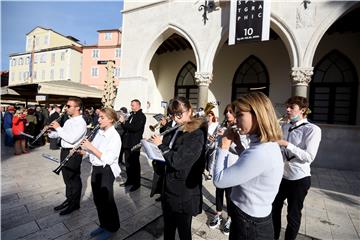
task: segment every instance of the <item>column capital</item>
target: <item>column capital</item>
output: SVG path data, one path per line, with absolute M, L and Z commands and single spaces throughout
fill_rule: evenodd
M 213 76 L 213 74 L 208 72 L 195 72 L 195 80 L 199 87 L 200 86 L 207 86 L 207 87 L 211 84 Z
M 291 73 L 292 85 L 295 86 L 308 86 L 311 80 L 311 78 L 313 74 L 313 67 L 293 67 Z

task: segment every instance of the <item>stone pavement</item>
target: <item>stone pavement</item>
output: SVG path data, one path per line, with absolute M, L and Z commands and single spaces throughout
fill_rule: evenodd
M 55 157 L 59 157 L 59 150 L 49 150 L 49 145 L 32 150 L 29 154 L 14 156 L 12 149 L 2 147 L 1 152 L 1 239 L 90 239 L 89 232 L 98 226 L 97 214 L 92 198 L 90 183 L 90 163 L 83 161 L 82 168 L 83 192 L 80 210 L 66 216 L 60 216 L 53 211 L 53 207 L 64 200 L 64 185 L 61 177 L 52 172 L 58 165 L 54 162 L 43 158 L 41 154 L 50 154 Z M 312 187 L 306 200 L 303 212 L 303 220 L 298 239 L 359 239 L 360 229 L 360 172 L 342 171 L 326 169 L 313 169 Z M 162 239 L 163 226 L 161 205 L 149 197 L 152 174 L 152 169 L 144 157 L 142 157 L 142 187 L 134 193 L 130 193 L 124 188 L 119 186 L 121 179 L 117 180 L 114 185 L 115 197 L 120 216 L 121 228 L 111 239 Z M 204 212 L 193 219 L 193 239 L 228 239 L 219 229 L 209 229 L 207 225 L 213 215 L 215 207 L 215 190 L 211 181 L 204 181 Z

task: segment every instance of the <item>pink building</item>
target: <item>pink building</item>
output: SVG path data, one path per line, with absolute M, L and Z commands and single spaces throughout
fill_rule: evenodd
M 115 65 L 114 74 L 116 85 L 117 87 L 119 82 L 118 79 L 120 75 L 120 66 L 121 44 L 121 31 L 118 29 L 112 29 L 108 30 L 99 30 L 98 41 L 98 45 L 93 45 L 83 46 L 82 78 L 81 83 L 100 89 L 103 89 L 107 71 L 106 69 L 106 65 L 99 65 L 97 61 L 111 60 L 115 60 Z

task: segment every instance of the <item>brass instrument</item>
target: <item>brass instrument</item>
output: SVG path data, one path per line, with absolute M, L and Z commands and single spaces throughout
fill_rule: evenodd
M 161 116 L 163 117 L 158 121 L 159 122 L 153 125 L 150 125 L 149 127 L 152 132 L 155 132 L 156 130 L 161 128 L 162 127 L 161 124 L 161 119 L 165 116 Z M 170 116 L 169 116 L 164 119 L 167 121 L 171 120 L 170 119 Z
M 152 132 L 154 132 L 158 129 L 161 128 L 161 123 L 159 122 L 153 125 L 150 125 L 149 127 Z

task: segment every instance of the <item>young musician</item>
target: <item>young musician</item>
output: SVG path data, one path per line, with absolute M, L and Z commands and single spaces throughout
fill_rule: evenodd
M 162 144 L 162 137 L 154 135 L 151 139 L 162 151 L 165 159 L 165 168 L 164 183 L 162 195 L 162 205 L 164 220 L 164 239 L 168 240 L 175 239 L 175 233 L 177 228 L 180 239 L 191 239 L 191 229 L 192 217 L 202 212 L 202 174 L 204 169 L 205 159 L 205 147 L 207 136 L 207 124 L 204 118 L 193 118 L 193 110 L 189 101 L 183 97 L 177 97 L 170 102 L 169 108 L 174 120 L 178 124 L 184 125 L 171 133 L 172 137 L 169 144 Z
M 274 201 L 272 214 L 274 227 L 274 238 L 278 239 L 280 234 L 281 222 L 281 213 L 284 200 L 287 199 L 287 220 L 288 224 L 286 228 L 285 235 L 285 240 L 292 240 L 296 238 L 301 222 L 301 211 L 303 207 L 303 203 L 311 184 L 310 173 L 310 165 L 316 156 L 321 139 L 321 129 L 314 124 L 308 122 L 307 117 L 309 111 L 307 98 L 295 96 L 288 99 L 286 103 L 286 110 L 287 116 L 290 122 L 282 126 L 285 140 L 279 140 L 278 144 L 282 147 L 284 160 L 285 160 L 284 173 L 280 186 L 279 191 Z
M 210 111 L 207 116 L 208 126 L 208 137 L 207 142 L 206 159 L 206 163 L 205 167 L 208 172 L 207 176 L 205 172 L 204 171 L 205 179 L 206 180 L 211 180 L 212 178 L 212 172 L 213 160 L 215 153 L 215 146 L 214 142 L 215 140 L 214 135 L 218 129 L 219 124 L 215 115 L 213 111 Z
M 121 171 L 118 163 L 118 159 L 121 147 L 121 139 L 113 124 L 117 121 L 117 114 L 112 108 L 105 108 L 100 110 L 98 121 L 100 125 L 100 128 L 92 142 L 86 139 L 82 142 L 81 146 L 89 155 L 90 161 L 93 166 L 92 170 L 91 183 L 94 201 L 97 209 L 100 227 L 91 232 L 92 237 L 99 235 L 98 238 L 105 240 L 112 236 L 120 227 L 119 217 L 116 205 L 114 199 L 113 184 L 115 178 L 119 176 Z
M 231 222 L 231 218 L 229 214 L 230 201 L 231 187 L 227 188 L 216 188 L 216 214 L 209 224 L 209 227 L 213 229 L 219 227 L 222 221 L 221 216 L 223 210 L 224 194 L 225 193 L 226 200 L 228 211 L 228 218 L 224 226 L 223 231 L 224 235 L 229 235 Z M 235 111 L 235 107 L 233 104 L 229 104 L 225 107 L 224 114 L 224 118 L 225 116 L 227 126 L 225 127 L 230 127 L 236 124 Z M 238 157 L 234 157 L 236 158 L 235 160 L 233 156 L 228 156 L 227 159 L 227 166 L 231 165 L 236 161 Z M 219 129 L 219 136 L 220 138 L 223 134 L 225 132 L 221 129 Z M 238 154 L 235 151 L 231 153 L 234 154 Z M 215 142 L 218 139 L 214 139 Z M 213 163 L 211 164 L 214 164 L 214 160 Z M 212 165 L 211 170 L 213 167 Z
M 276 117 L 272 104 L 266 95 L 260 92 L 252 92 L 240 98 L 236 104 L 236 121 L 240 134 L 244 134 L 249 135 L 250 141 L 249 148 L 243 151 L 234 165 L 226 168 L 225 163 L 229 148 L 234 138 L 235 133 L 229 129 L 224 134 L 215 164 L 214 175 L 214 183 L 216 187 L 223 188 L 232 187 L 230 207 L 230 211 L 232 222 L 230 228 L 230 234 L 229 239 L 273 239 L 273 230 L 271 214 L 272 202 L 276 195 L 281 179 L 283 171 L 283 163 L 280 148 L 276 141 L 281 139 L 281 130 Z
M 80 98 L 74 97 L 70 97 L 67 102 L 66 108 L 66 112 L 70 118 L 64 124 L 62 128 L 57 121 L 53 121 L 50 125 L 50 128 L 56 129 L 47 135 L 51 138 L 61 137 L 61 147 L 60 158 L 62 162 L 69 153 L 71 149 L 78 145 L 85 136 L 87 131 L 86 124 L 80 112 L 82 102 Z M 69 160 L 67 164 L 63 167 L 62 172 L 63 177 L 66 188 L 66 200 L 60 205 L 55 207 L 54 210 L 56 211 L 63 210 L 58 214 L 63 215 L 69 214 L 80 207 L 80 202 L 82 186 L 80 175 L 82 157 L 79 153 L 75 153 Z

